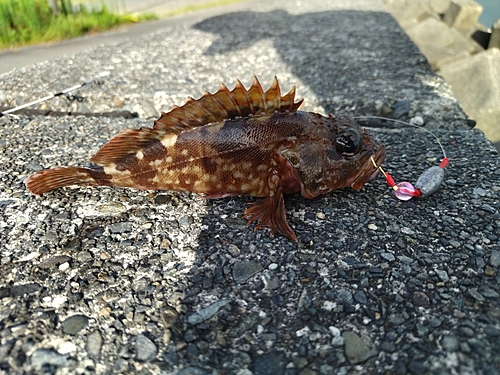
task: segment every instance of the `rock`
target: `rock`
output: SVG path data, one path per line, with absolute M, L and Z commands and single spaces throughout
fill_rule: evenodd
M 339 303 L 343 305 L 351 305 L 353 302 L 353 296 L 351 292 L 345 289 L 340 289 L 336 292 L 336 296 Z
M 482 12 L 483 8 L 480 4 L 472 0 L 452 0 L 449 7 L 445 12 L 443 16 L 443 22 L 449 26 L 463 32 L 469 31 L 474 29 Z
M 378 354 L 377 350 L 371 343 L 367 343 L 360 338 L 355 332 L 350 331 L 342 332 L 342 336 L 345 341 L 345 352 L 348 359 L 351 364 L 357 364 L 363 362 L 369 358 Z
M 187 322 L 193 325 L 198 324 L 210 318 L 216 314 L 219 310 L 230 302 L 230 300 L 222 300 L 216 302 L 205 308 L 201 309 L 187 317 Z
M 379 255 L 384 259 L 388 261 L 393 261 L 395 260 L 395 256 L 391 253 L 387 252 L 384 252 Z
M 414 292 L 412 296 L 412 302 L 415 306 L 420 307 L 429 307 L 430 303 L 429 297 L 423 292 Z
M 132 231 L 132 224 L 129 222 L 119 222 L 108 225 L 108 228 L 111 233 L 116 234 L 127 233 Z
M 439 69 L 446 63 L 461 57 L 467 57 L 472 53 L 480 51 L 481 47 L 475 43 L 472 39 L 468 38 L 455 29 L 449 27 L 439 20 L 433 18 L 429 18 L 406 30 L 408 35 L 419 47 L 433 69 Z
M 44 366 L 48 365 L 57 366 L 62 366 L 66 364 L 67 360 L 66 356 L 62 355 L 51 349 L 37 349 L 31 356 L 31 363 L 34 368 L 40 369 Z
M 111 202 L 103 204 L 97 209 L 102 213 L 107 214 L 119 214 L 127 211 L 127 207 L 122 204 L 118 202 Z
M 177 375 L 208 375 L 208 373 L 204 370 L 198 367 L 190 366 L 182 369 L 177 372 Z
M 362 291 L 359 290 L 354 293 L 354 299 L 358 302 L 364 305 L 367 303 L 367 299 L 366 294 Z
M 488 46 L 488 49 L 495 48 L 499 48 L 500 50 L 500 18 L 498 18 L 494 23 L 492 26 L 492 30 Z
M 500 251 L 496 250 L 492 250 L 491 252 L 490 261 L 491 266 L 495 267 L 499 267 L 500 265 Z
M 63 332 L 67 334 L 74 335 L 76 334 L 83 329 L 88 325 L 89 318 L 87 316 L 83 315 L 75 315 L 66 319 L 62 324 L 62 328 Z
M 485 286 L 481 286 L 478 291 L 482 296 L 489 298 L 498 298 L 500 295 L 493 289 Z
M 98 361 L 100 357 L 100 353 L 102 345 L 102 338 L 99 332 L 95 331 L 88 336 L 87 342 L 85 348 L 90 358 L 95 360 Z
M 459 342 L 457 338 L 454 336 L 447 336 L 449 335 L 445 336 L 441 339 L 441 344 L 445 350 L 449 352 L 453 352 L 457 350 L 459 346 Z
M 408 364 L 408 370 L 409 370 L 411 374 L 415 374 L 416 375 L 425 373 L 425 365 L 421 362 L 417 361 L 413 361 Z
M 444 282 L 448 282 L 449 281 L 449 277 L 446 271 L 442 270 L 435 270 L 436 273 L 440 280 Z
M 58 353 L 64 355 L 76 352 L 77 348 L 75 344 L 73 342 L 67 341 L 61 341 L 63 342 L 59 342 L 56 347 Z
M 428 0 L 428 2 L 433 11 L 438 14 L 442 14 L 449 8 L 451 0 Z
M 396 102 L 394 105 L 394 112 L 393 114 L 394 118 L 398 119 L 402 117 L 407 116 L 410 110 L 410 100 L 407 99 Z
M 145 119 L 146 118 L 157 118 L 160 116 L 159 112 L 155 108 L 153 103 L 145 99 L 144 99 L 140 101 L 141 108 L 137 111 L 141 113 Z
M 500 127 L 498 127 L 498 118 L 500 118 L 500 50 L 496 48 L 492 48 L 476 54 L 466 59 L 457 60 L 446 64 L 441 67 L 440 73 L 450 85 L 453 93 L 469 116 L 477 121 L 477 128 L 481 129 L 491 141 L 495 143 L 500 141 Z
M 150 362 L 155 358 L 158 351 L 157 347 L 153 341 L 143 334 L 138 334 L 136 337 L 136 357 L 138 361 L 145 362 Z
M 251 370 L 252 370 L 254 375 L 282 375 L 285 373 L 285 369 L 287 362 L 285 354 L 280 351 L 274 350 L 270 352 L 256 357 L 253 362 Z
M 485 298 L 478 292 L 476 288 L 469 288 L 468 291 L 471 296 L 475 299 L 480 302 L 484 302 L 485 300 Z
M 248 279 L 257 273 L 263 270 L 263 267 L 258 263 L 250 261 L 239 261 L 234 264 L 233 269 L 233 277 L 236 283 L 241 284 L 245 283 Z

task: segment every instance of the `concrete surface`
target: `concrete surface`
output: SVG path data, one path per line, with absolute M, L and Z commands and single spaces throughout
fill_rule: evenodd
M 443 22 L 447 25 L 459 31 L 466 32 L 475 29 L 480 15 L 481 15 L 483 8 L 481 5 L 472 0 L 452 0 L 449 7 L 444 13 Z
M 10 71 L 0 77 L 0 104 L 14 106 L 95 76 L 103 82 L 74 92 L 83 102 L 60 97 L 45 103 L 45 107 L 93 112 L 131 108 L 142 116 L 135 119 L 25 116 L 0 118 L 0 373 L 86 374 L 99 373 L 285 375 L 350 374 L 495 374 L 500 366 L 500 201 L 500 158 L 482 132 L 468 128 L 466 117 L 443 79 L 432 72 L 424 57 L 377 0 L 334 1 L 254 1 L 238 11 L 177 23 L 153 32 Z M 358 115 L 382 114 L 424 124 L 439 137 L 450 160 L 443 186 L 431 197 L 404 202 L 396 200 L 380 176 L 359 191 L 346 189 L 310 200 L 294 195 L 286 197 L 287 215 L 300 240 L 296 243 L 246 224 L 241 215 L 252 198 L 241 197 L 207 200 L 193 194 L 102 188 L 66 188 L 37 198 L 28 193 L 21 181 L 36 170 L 61 165 L 83 165 L 111 137 L 123 128 L 150 127 L 156 115 L 208 90 L 213 92 L 223 80 L 231 89 L 237 77 L 248 87 L 254 73 L 266 87 L 277 75 L 284 91 L 296 84 L 299 97 L 305 97 L 304 111 Z M 387 145 L 388 155 L 384 167 L 399 181 L 415 181 L 422 172 L 439 162 L 442 154 L 433 137 L 420 130 L 372 121 L 369 132 Z

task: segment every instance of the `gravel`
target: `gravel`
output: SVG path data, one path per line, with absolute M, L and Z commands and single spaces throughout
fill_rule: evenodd
M 500 229 L 500 164 L 497 153 L 480 131 L 468 128 L 466 118 L 443 80 L 432 72 L 421 54 L 377 1 L 324 1 L 255 1 L 245 11 L 219 16 L 196 23 L 170 27 L 142 37 L 0 75 L 0 104 L 14 106 L 97 76 L 104 82 L 75 92 L 85 100 L 80 104 L 61 97 L 41 105 L 57 110 L 76 110 L 82 103 L 93 112 L 130 109 L 140 115 L 133 119 L 73 116 L 59 117 L 20 116 L 0 118 L 0 252 L 0 373 L 110 373 L 115 372 L 185 374 L 274 374 L 493 374 L 500 365 Z M 359 191 L 347 189 L 310 200 L 294 195 L 286 198 L 287 215 L 300 240 L 296 243 L 263 229 L 256 231 L 241 218 L 250 197 L 205 200 L 194 194 L 103 188 L 65 188 L 37 198 L 28 193 L 21 181 L 36 170 L 57 165 L 83 165 L 108 139 L 125 127 L 151 126 L 156 114 L 217 87 L 222 80 L 231 87 L 237 77 L 248 85 L 254 72 L 266 87 L 276 74 L 285 90 L 296 83 L 299 96 L 306 98 L 304 109 L 324 113 L 339 111 L 354 115 L 392 114 L 394 104 L 406 100 L 402 119 L 421 117 L 441 140 L 450 160 L 442 188 L 429 198 L 399 202 L 380 176 Z M 370 122 L 370 132 L 386 144 L 389 153 L 384 167 L 399 181 L 415 181 L 424 170 L 440 162 L 441 152 L 431 136 L 416 129 Z

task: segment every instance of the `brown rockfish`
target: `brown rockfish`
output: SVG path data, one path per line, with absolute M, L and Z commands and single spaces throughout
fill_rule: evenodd
M 32 193 L 39 195 L 51 190 L 70 185 L 127 187 L 146 190 L 180 190 L 200 193 L 212 198 L 239 195 L 262 196 L 246 210 L 244 215 L 250 222 L 257 221 L 256 229 L 265 226 L 296 241 L 297 237 L 287 222 L 283 194 L 301 193 L 304 198 L 311 198 L 348 186 L 358 190 L 378 173 L 370 158 L 379 166 L 386 156 L 385 146 L 369 136 L 352 118 L 340 115 L 328 116 L 297 110 L 303 100 L 295 102 L 295 87 L 282 97 L 277 78 L 265 93 L 256 77 L 248 91 L 238 80 L 232 92 L 223 84 L 215 94 L 206 92 L 198 101 L 190 98 L 184 106 L 174 108 L 155 121 L 153 128 L 124 129 L 108 142 L 90 160 L 97 165 L 88 168 L 75 166 L 53 168 L 37 172 L 26 179 L 25 184 Z

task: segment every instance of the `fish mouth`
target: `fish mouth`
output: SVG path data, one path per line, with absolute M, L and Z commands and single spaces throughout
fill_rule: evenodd
M 385 159 L 386 155 L 386 149 L 383 145 L 378 151 L 369 157 L 364 166 L 362 170 L 351 185 L 354 190 L 358 190 L 362 188 L 365 183 L 375 178 L 379 171 L 378 167 L 382 164 Z M 376 167 L 372 161 L 372 156 L 376 165 Z

